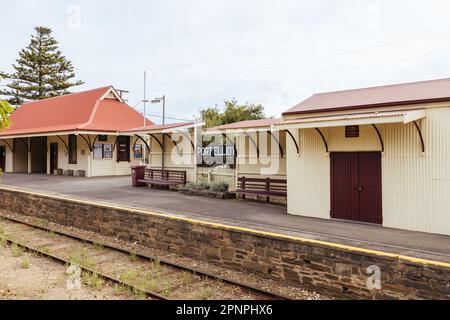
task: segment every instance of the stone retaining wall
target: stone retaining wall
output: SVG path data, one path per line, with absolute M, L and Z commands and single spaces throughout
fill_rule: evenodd
M 447 265 L 432 264 L 426 265 L 413 259 L 400 258 L 392 254 L 379 254 L 365 250 L 352 250 L 347 247 L 273 235 L 203 222 L 199 222 L 104 205 L 4 189 L 0 189 L 0 211 L 23 214 L 48 220 L 57 223 L 96 232 L 106 236 L 111 236 L 180 254 L 210 262 L 216 263 L 229 268 L 258 274 L 265 277 L 292 282 L 325 294 L 341 297 L 391 299 L 418 299 L 427 298 L 450 299 L 450 269 Z M 368 290 L 367 281 L 376 286 L 375 276 L 369 277 L 368 270 L 370 266 L 375 272 L 378 267 L 381 272 L 381 289 Z

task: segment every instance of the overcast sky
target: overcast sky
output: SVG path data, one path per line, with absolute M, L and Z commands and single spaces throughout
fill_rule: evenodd
M 74 64 L 79 78 L 87 83 L 73 91 L 88 89 L 111 84 L 120 89 L 131 90 L 126 99 L 132 107 L 143 98 L 143 70 L 148 72 L 148 98 L 165 94 L 167 98 L 167 115 L 175 117 L 191 119 L 201 108 L 222 104 L 224 99 L 236 98 L 240 102 L 263 103 L 269 116 L 276 116 L 314 93 L 360 87 L 450 77 L 450 1 L 427 0 L 364 1 L 356 0 L 189 0 L 66 1 L 32 0 L 16 1 L 2 0 L 0 11 L 2 26 L 0 30 L 0 70 L 9 71 L 20 49 L 27 45 L 34 26 L 43 25 L 52 28 L 63 52 Z M 148 109 L 149 114 L 160 114 L 160 106 L 151 104 Z

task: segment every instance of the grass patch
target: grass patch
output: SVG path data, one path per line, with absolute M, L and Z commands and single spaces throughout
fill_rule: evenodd
M 4 248 L 7 246 L 7 242 L 6 238 L 0 237 L 0 245 L 3 249 Z
M 105 247 L 101 244 L 94 242 L 93 242 L 92 246 L 93 245 L 95 249 L 99 250 L 103 250 L 104 248 Z
M 135 270 L 127 270 L 129 271 L 125 271 L 120 274 L 120 280 L 124 282 L 132 282 L 136 280 L 138 276 L 138 272 Z
M 138 258 L 135 250 L 133 249 L 130 253 L 130 260 L 133 262 L 137 261 Z
M 29 259 L 28 257 L 25 257 L 23 261 L 21 263 L 21 268 L 24 269 L 28 269 L 30 268 L 30 264 Z
M 133 288 L 131 292 L 132 292 L 132 293 L 136 298 L 136 299 L 140 300 L 144 300 L 147 299 L 147 295 L 144 291 L 143 293 L 142 291 L 135 288 Z
M 73 264 L 91 269 L 93 269 L 96 265 L 95 261 L 89 256 L 85 250 L 81 250 L 72 254 L 70 258 L 71 264 Z
M 50 254 L 51 250 L 50 247 L 46 246 L 42 248 L 41 251 L 47 254 Z
M 171 283 L 169 282 L 167 282 L 165 287 L 162 291 L 161 294 L 166 297 L 170 297 L 171 293 Z
M 151 270 L 156 274 L 154 275 L 159 276 L 161 272 L 161 264 L 159 259 L 157 258 L 151 262 Z
M 211 298 L 215 295 L 216 291 L 215 289 L 211 287 L 206 287 L 208 288 L 203 289 L 198 295 L 196 299 L 197 300 L 207 300 Z
M 180 276 L 180 279 L 183 285 L 189 285 L 193 282 L 194 276 L 192 273 L 187 271 L 183 271 Z
M 11 250 L 13 257 L 19 257 L 23 255 L 23 251 L 22 247 L 19 246 L 15 243 L 13 243 L 11 247 Z
M 89 273 L 91 272 L 84 271 L 82 274 L 82 279 L 85 284 L 90 287 L 98 290 L 102 288 L 104 283 L 103 279 L 101 279 L 97 273 Z

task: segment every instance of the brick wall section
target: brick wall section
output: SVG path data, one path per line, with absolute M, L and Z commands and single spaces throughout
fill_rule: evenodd
M 0 209 L 5 212 L 23 214 L 48 220 L 57 223 L 93 231 L 108 236 L 113 236 L 195 258 L 219 264 L 232 269 L 256 273 L 262 276 L 295 283 L 325 294 L 341 297 L 391 299 L 418 299 L 427 298 L 450 299 L 450 268 L 399 260 L 396 256 L 384 256 L 363 252 L 346 250 L 327 245 L 315 244 L 274 236 L 236 230 L 229 228 L 165 217 L 95 204 L 86 204 L 71 200 L 0 189 Z M 367 268 L 373 265 L 380 266 L 382 274 L 382 289 L 373 291 L 367 289 Z

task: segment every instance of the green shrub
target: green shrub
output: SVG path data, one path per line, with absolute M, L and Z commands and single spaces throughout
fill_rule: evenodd
M 189 183 L 185 186 L 189 189 L 198 190 L 207 190 L 211 187 L 210 186 L 208 182 L 197 182 L 195 183 Z
M 227 192 L 229 187 L 229 184 L 226 182 L 215 182 L 217 183 L 212 183 L 210 186 L 210 190 L 214 192 Z

